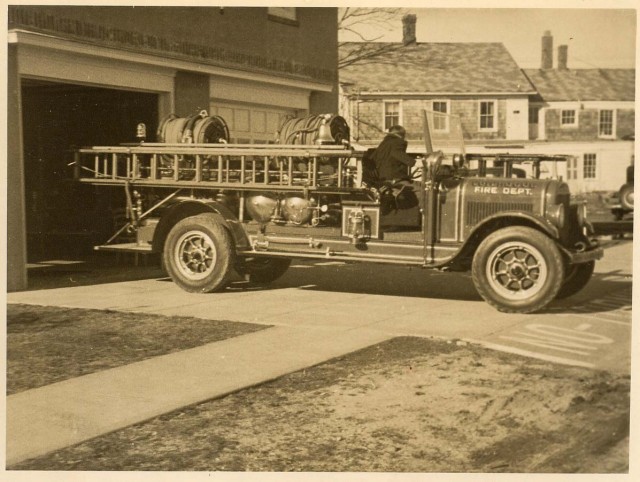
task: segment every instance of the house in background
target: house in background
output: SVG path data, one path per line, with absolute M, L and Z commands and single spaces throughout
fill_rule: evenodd
M 567 69 L 568 51 L 566 46 L 559 46 L 558 66 L 553 69 L 553 39 L 548 31 L 542 36 L 541 69 L 521 69 L 501 43 L 419 43 L 415 37 L 415 15 L 403 17 L 403 42 L 384 45 L 383 53 L 375 58 L 340 69 L 341 113 L 351 125 L 353 142 L 365 146 L 377 145 L 390 125 L 401 124 L 407 128 L 410 149 L 424 150 L 422 110 L 429 111 L 430 127 L 434 148 L 450 153 L 458 153 L 463 140 L 467 152 L 479 153 L 562 154 L 573 156 L 566 164 L 542 166 L 547 175 L 561 175 L 574 192 L 617 190 L 624 182 L 626 169 L 633 157 L 635 78 L 635 69 Z M 341 57 L 358 48 L 359 42 L 342 45 Z
M 524 69 L 525 73 L 538 93 L 531 97 L 529 111 L 531 140 L 536 141 L 535 146 L 562 150 L 575 156 L 566 166 L 565 178 L 573 189 L 579 191 L 614 190 L 624 183 L 626 167 L 632 162 L 634 153 L 635 113 L 635 69 L 568 69 L 568 49 L 566 45 L 559 45 L 557 67 L 553 68 L 552 46 L 553 42 L 550 32 L 545 32 L 542 41 L 542 63 L 540 69 Z
M 468 142 L 492 143 L 506 141 L 523 141 L 528 139 L 528 113 L 529 97 L 536 92 L 502 43 L 420 43 L 415 40 L 416 15 L 406 15 L 403 19 L 404 38 L 401 43 L 379 44 L 384 52 L 370 61 L 357 63 L 340 69 L 341 113 L 350 123 L 353 141 L 364 144 L 380 140 L 391 125 L 400 124 L 406 128 L 409 142 L 420 144 L 423 138 L 422 110 L 447 114 L 434 117 L 431 134 L 436 145 L 439 140 L 461 138 Z M 341 57 L 358 48 L 360 42 L 341 44 Z M 450 122 L 455 117 L 456 123 Z

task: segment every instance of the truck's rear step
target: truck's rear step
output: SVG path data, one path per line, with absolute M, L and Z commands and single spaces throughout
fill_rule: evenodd
M 122 252 L 143 253 L 151 253 L 152 249 L 151 245 L 140 245 L 134 242 L 124 243 L 114 244 L 95 246 L 93 250 L 100 251 Z

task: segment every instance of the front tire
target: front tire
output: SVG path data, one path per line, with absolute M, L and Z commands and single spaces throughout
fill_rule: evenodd
M 541 310 L 556 297 L 564 280 L 564 266 L 562 256 L 554 241 L 543 233 L 528 227 L 517 226 L 498 230 L 486 237 L 479 246 L 473 259 L 472 268 L 472 276 L 476 289 L 483 299 L 500 311 L 511 313 L 529 313 Z
M 235 252 L 230 234 L 215 218 L 212 214 L 202 214 L 186 218 L 176 224 L 169 233 L 166 240 L 163 253 L 163 262 L 167 272 L 174 282 L 184 290 L 188 292 L 194 292 L 207 293 L 221 290 L 229 283 L 235 261 Z
M 593 274 L 595 266 L 595 261 L 588 262 L 569 266 L 565 271 L 565 279 L 555 299 L 563 299 L 571 296 L 577 293 L 585 287 L 590 280 Z

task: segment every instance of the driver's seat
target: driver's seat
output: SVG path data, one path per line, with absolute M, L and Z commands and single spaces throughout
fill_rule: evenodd
M 363 154 L 362 161 L 362 183 L 370 187 L 379 188 L 382 183 L 379 176 L 375 163 L 373 159 L 373 155 L 376 149 L 374 148 L 370 148 Z
M 364 154 L 362 160 L 362 182 L 364 186 L 374 189 L 380 197 L 380 202 L 388 207 L 395 210 L 402 209 L 407 209 L 417 203 L 417 197 L 414 204 L 414 200 L 410 198 L 413 191 L 410 187 L 410 183 L 403 181 L 395 183 L 389 180 L 381 179 L 372 156 L 376 148 L 369 148 Z

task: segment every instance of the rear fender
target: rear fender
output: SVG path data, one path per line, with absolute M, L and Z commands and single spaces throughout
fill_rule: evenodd
M 180 200 L 172 205 L 166 210 L 158 223 L 153 236 L 152 248 L 154 252 L 162 252 L 166 238 L 169 232 L 175 224 L 185 218 L 205 213 L 212 213 L 215 217 L 229 232 L 233 238 L 236 249 L 250 248 L 249 240 L 240 222 L 233 212 L 225 205 L 217 201 L 209 200 L 188 199 L 186 200 Z

